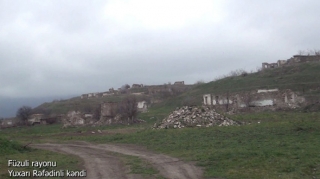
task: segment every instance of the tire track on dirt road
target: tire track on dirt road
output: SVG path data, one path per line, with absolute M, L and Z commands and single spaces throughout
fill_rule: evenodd
M 78 156 L 83 159 L 85 163 L 85 167 L 87 171 L 87 179 L 99 179 L 103 178 L 114 179 L 137 179 L 142 177 L 140 176 L 126 173 L 127 168 L 116 155 L 111 153 L 114 152 L 126 155 L 136 156 L 143 159 L 147 161 L 155 168 L 159 171 L 160 175 L 168 179 L 201 179 L 203 174 L 202 170 L 190 163 L 185 162 L 173 157 L 168 156 L 163 154 L 159 154 L 149 151 L 142 147 L 134 145 L 110 144 L 93 144 L 85 142 L 76 142 L 78 143 L 64 144 L 54 144 L 50 143 L 40 144 L 33 144 L 32 147 L 42 149 L 63 153 L 70 154 Z

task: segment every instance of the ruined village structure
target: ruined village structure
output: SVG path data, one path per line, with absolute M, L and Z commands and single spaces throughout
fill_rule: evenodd
M 260 89 L 230 93 L 226 91 L 221 93 L 216 93 L 214 92 L 203 95 L 201 100 L 203 105 L 212 109 L 233 113 L 251 110 L 255 111 L 272 110 L 293 109 L 307 106 L 310 99 L 306 97 L 304 97 L 302 92 L 285 89 L 275 88 L 273 89 Z M 136 105 L 139 112 L 147 112 L 150 104 L 160 102 L 163 94 L 172 95 L 182 93 L 189 89 L 194 85 L 187 85 L 182 81 L 177 81 L 172 84 L 154 85 L 132 84 L 132 86 L 126 85 L 126 89 L 120 88 L 116 89 L 112 88 L 104 92 L 82 94 L 81 99 L 101 98 L 109 96 L 127 94 L 139 96 L 152 96 L 148 101 L 144 100 L 137 101 Z M 100 104 L 98 120 L 93 118 L 98 118 L 92 113 L 87 113 L 83 111 L 76 110 L 72 110 L 65 114 L 52 117 L 45 116 L 42 114 L 34 114 L 29 117 L 28 122 L 30 125 L 41 124 L 49 124 L 56 121 L 63 122 L 65 126 L 84 125 L 90 124 L 94 125 L 98 122 L 105 124 L 123 123 L 122 122 L 117 110 L 118 106 L 118 102 L 104 102 Z M 298 65 L 303 63 L 320 62 L 320 54 L 314 55 L 295 55 L 289 59 L 285 60 L 279 60 L 275 63 L 262 63 L 262 70 L 285 67 L 285 66 Z M 17 121 L 11 120 L 2 120 L 0 124 L 1 127 L 7 127 L 14 126 Z
M 175 81 L 173 85 L 169 84 L 157 85 L 148 85 L 138 84 L 134 84 L 125 92 L 127 93 L 135 95 L 150 94 L 155 94 L 163 92 L 176 93 L 183 92 L 193 86 L 191 85 L 187 85 L 182 81 Z M 104 92 L 100 92 L 84 94 L 81 95 L 81 99 L 96 98 L 98 98 L 113 95 L 118 95 L 122 93 L 124 89 L 120 88 L 119 88 L 115 90 L 114 88 L 110 88 L 109 90 Z
M 262 63 L 262 70 L 266 69 L 282 67 L 283 66 L 299 64 L 303 63 L 314 62 L 320 62 L 320 55 L 295 55 L 289 59 L 285 60 L 279 60 L 275 63 Z
M 270 109 L 274 110 L 279 109 L 291 109 L 298 108 L 304 105 L 306 99 L 298 93 L 288 89 L 287 90 L 271 89 L 258 89 L 258 90 L 227 94 L 203 94 L 203 104 L 207 106 L 211 106 L 217 109 L 237 112 L 244 109 L 253 108 L 256 110 Z

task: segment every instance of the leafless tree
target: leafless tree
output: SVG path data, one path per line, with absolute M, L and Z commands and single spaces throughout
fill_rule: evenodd
M 232 71 L 229 73 L 230 74 L 226 76 L 234 77 L 242 75 L 242 76 L 246 76 L 248 73 L 243 69 L 239 69 Z
M 28 123 L 28 119 L 31 114 L 32 110 L 32 108 L 28 106 L 23 106 L 19 108 L 16 114 L 17 117 L 21 119 L 24 123 L 26 126 Z
M 100 104 L 96 106 L 93 111 L 93 118 L 97 120 L 99 120 L 101 116 L 101 104 Z
M 130 85 L 128 84 L 123 85 L 121 86 L 121 90 L 120 93 L 123 94 L 127 94 L 129 91 Z
M 199 80 L 194 84 L 197 85 L 205 84 L 204 80 Z
M 298 55 L 309 55 L 307 56 L 314 55 L 319 56 L 320 54 L 320 50 L 315 49 L 313 50 L 309 50 L 305 51 L 301 50 L 298 51 Z
M 298 55 L 305 55 L 307 53 L 305 51 L 301 50 L 299 50 L 298 53 Z
M 135 96 L 127 96 L 120 102 L 119 107 L 119 112 L 122 116 L 124 118 L 128 120 L 128 123 L 134 123 L 136 120 L 138 112 L 137 105 L 137 100 Z
M 316 50 L 315 48 L 314 53 L 314 55 L 319 56 L 320 56 L 320 50 Z
M 248 109 L 252 104 L 251 104 L 253 100 L 253 97 L 251 93 L 250 92 L 247 92 L 243 93 L 243 101 L 245 104 Z

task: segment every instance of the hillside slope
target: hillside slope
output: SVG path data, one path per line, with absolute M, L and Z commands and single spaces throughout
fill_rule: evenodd
M 167 99 L 157 104 L 152 105 L 148 113 L 142 114 L 141 118 L 148 118 L 154 116 L 163 117 L 174 109 L 179 106 L 190 104 L 196 104 L 201 105 L 202 101 L 202 95 L 208 93 L 217 94 L 221 94 L 237 92 L 260 89 L 270 89 L 274 88 L 283 89 L 290 89 L 301 92 L 303 96 L 315 99 L 320 99 L 320 63 L 306 63 L 278 68 L 265 70 L 245 75 L 235 76 L 231 76 L 207 83 L 196 85 L 191 89 L 181 95 Z M 91 110 L 102 102 L 109 101 L 119 101 L 125 96 L 121 95 L 117 95 L 113 96 L 109 96 L 101 98 L 81 99 L 80 97 L 59 101 L 49 103 L 45 103 L 37 107 L 50 110 L 51 112 L 56 114 L 65 113 L 70 110 L 76 110 L 89 111 Z M 145 99 L 146 96 L 140 96 L 141 99 Z
M 222 94 L 252 90 L 263 89 L 271 89 L 275 88 L 282 89 L 290 89 L 294 91 L 299 91 L 304 97 L 315 100 L 320 100 L 320 63 L 315 62 L 313 63 L 306 63 L 272 69 L 268 69 L 250 74 L 237 76 L 231 76 L 207 83 L 198 85 L 177 97 L 165 101 L 159 104 L 153 105 L 151 109 L 149 110 L 152 114 L 164 116 L 168 114 L 178 106 L 181 106 L 185 104 L 193 104 L 202 105 L 202 98 L 203 94 Z

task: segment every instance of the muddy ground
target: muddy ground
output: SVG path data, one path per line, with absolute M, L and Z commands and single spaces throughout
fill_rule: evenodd
M 70 144 L 55 144 L 51 143 L 41 144 L 33 144 L 32 147 L 68 154 L 76 155 L 83 159 L 87 173 L 87 177 L 85 178 L 92 179 L 140 179 L 146 177 L 136 174 L 130 174 L 126 166 L 114 152 L 126 155 L 136 156 L 149 162 L 154 168 L 158 170 L 160 175 L 168 179 L 201 179 L 203 174 L 202 170 L 194 165 L 166 155 L 156 153 L 149 151 L 142 147 L 133 145 L 109 144 L 93 144 L 85 142 L 78 142 Z M 152 178 L 156 177 L 150 176 Z

